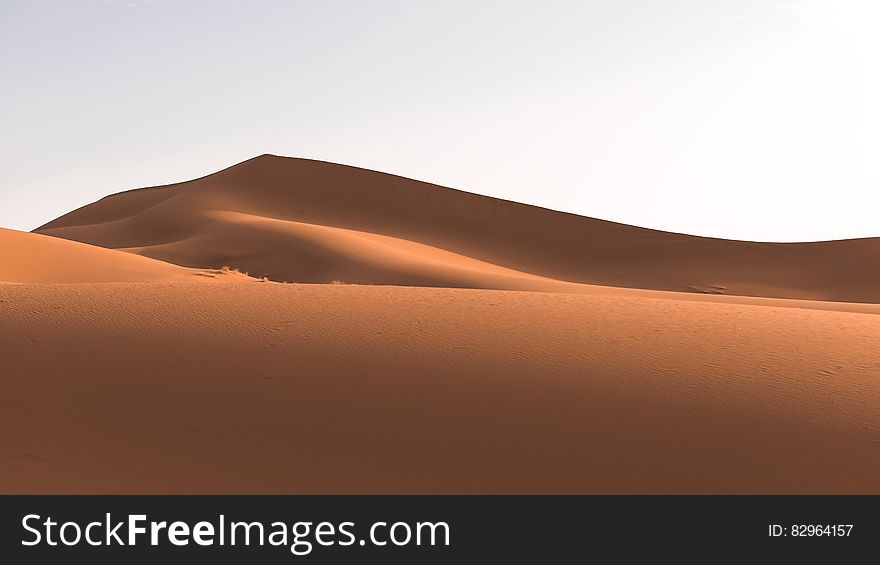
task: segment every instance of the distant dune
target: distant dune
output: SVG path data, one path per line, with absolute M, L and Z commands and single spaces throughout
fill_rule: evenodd
M 187 267 L 216 268 L 226 264 L 271 280 L 326 283 L 335 279 L 355 283 L 527 290 L 557 290 L 559 281 L 672 291 L 880 303 L 880 238 L 797 244 L 768 244 L 704 238 L 639 228 L 476 195 L 378 172 L 324 162 L 264 155 L 195 181 L 119 193 L 72 212 L 39 228 L 37 232 L 115 249 L 122 249 Z
M 28 233 L 0 229 L 0 284 L 0 302 L 0 493 L 880 493 L 880 239 L 794 244 L 745 243 L 659 232 L 498 200 L 375 172 L 315 161 L 262 156 L 199 180 L 112 195 Z M 365 284 L 287 284 L 256 280 L 264 275 L 276 281 Z M 257 278 L 220 268 L 229 265 Z
M 144 257 L 71 241 L 50 237 L 0 228 L 0 283 L 75 283 L 108 282 L 205 281 L 220 274 L 189 269 Z M 223 272 L 224 276 L 233 274 Z

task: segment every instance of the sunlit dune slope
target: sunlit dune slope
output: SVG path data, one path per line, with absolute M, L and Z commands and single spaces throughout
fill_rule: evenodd
M 64 283 L 119 282 L 186 281 L 199 282 L 216 278 L 221 274 L 194 270 L 152 259 L 118 251 L 72 241 L 68 241 L 39 234 L 22 232 L 0 228 L 0 283 Z M 234 273 L 223 273 L 224 278 L 240 279 L 244 277 Z

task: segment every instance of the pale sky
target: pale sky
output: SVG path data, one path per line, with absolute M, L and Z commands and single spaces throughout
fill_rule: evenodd
M 0 226 L 29 230 L 65 212 L 113 192 L 195 178 L 262 153 L 307 157 L 371 168 L 483 194 L 626 223 L 693 234 L 751 240 L 786 241 L 880 236 L 880 2 L 869 0 L 585 0 L 579 1 L 381 0 L 247 1 L 225 0 L 1 0 L 0 9 Z

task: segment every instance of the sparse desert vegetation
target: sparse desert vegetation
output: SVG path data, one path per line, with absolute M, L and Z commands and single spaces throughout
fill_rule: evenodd
M 223 266 L 218 270 L 218 274 L 236 274 L 248 276 L 250 275 L 248 273 L 237 268 L 228 266 Z

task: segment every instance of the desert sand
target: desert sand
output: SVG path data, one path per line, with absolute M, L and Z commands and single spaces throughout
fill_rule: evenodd
M 196 181 L 117 194 L 62 217 L 32 234 L 0 230 L 0 282 L 0 312 L 0 493 L 880 493 L 880 300 L 877 239 L 797 244 L 752 244 L 658 232 L 487 198 L 384 174 L 320 162 L 264 156 Z M 250 272 L 252 276 L 221 270 L 226 264 Z

